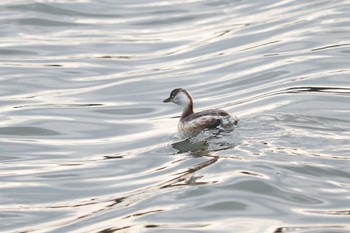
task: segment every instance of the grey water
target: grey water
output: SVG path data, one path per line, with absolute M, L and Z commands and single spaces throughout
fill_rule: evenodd
M 101 232 L 224 232 L 247 233 L 350 233 L 350 2 L 346 0 L 285 1 L 267 0 L 140 0 L 136 1 L 94 0 L 1 0 L 0 8 L 0 232 Z M 240 120 L 234 131 L 209 139 L 193 141 L 178 139 L 176 132 L 181 109 L 177 105 L 161 103 L 177 87 L 186 88 L 194 97 L 195 109 L 220 108 L 237 116 Z

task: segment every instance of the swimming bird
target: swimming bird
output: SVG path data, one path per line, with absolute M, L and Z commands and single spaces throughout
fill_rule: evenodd
M 228 129 L 233 129 L 233 126 L 237 124 L 238 120 L 235 116 L 231 116 L 230 114 L 225 111 L 221 110 L 211 109 L 195 113 L 193 109 L 193 99 L 189 92 L 184 89 L 180 88 L 176 88 L 171 92 L 169 97 L 162 101 L 165 103 L 170 102 L 174 103 L 183 107 L 182 114 L 178 123 L 178 130 L 179 136 L 183 138 L 192 137 L 196 136 L 204 130 L 209 129 L 219 129 L 223 130 Z

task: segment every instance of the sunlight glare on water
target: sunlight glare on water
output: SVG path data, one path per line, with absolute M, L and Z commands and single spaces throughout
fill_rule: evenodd
M 94 0 L 67 1 L 63 0 L 18 1 L 0 1 L 1 41 L 0 52 L 0 232 L 226 232 L 283 233 L 296 232 L 339 233 L 350 232 L 349 216 L 350 206 L 350 108 L 349 56 L 350 52 L 350 4 L 347 0 L 288 1 L 260 0 L 224 0 L 128 1 Z M 211 108 L 220 108 L 238 117 L 240 121 L 233 131 L 216 134 L 207 131 L 193 139 L 179 139 L 176 133 L 181 107 L 162 103 L 172 90 L 180 87 L 185 88 L 193 95 L 195 111 Z

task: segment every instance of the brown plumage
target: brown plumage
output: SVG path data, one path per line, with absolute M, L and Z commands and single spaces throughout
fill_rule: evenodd
M 212 109 L 199 112 L 195 113 L 193 110 L 193 100 L 190 94 L 186 90 L 179 88 L 172 90 L 169 98 L 166 99 L 162 102 L 172 102 L 181 106 L 183 106 L 183 111 L 178 124 L 178 130 L 181 137 L 190 137 L 194 136 L 198 134 L 202 131 L 206 129 L 220 128 L 223 129 L 232 128 L 238 122 L 237 118 L 233 117 L 228 113 L 222 110 L 216 110 Z

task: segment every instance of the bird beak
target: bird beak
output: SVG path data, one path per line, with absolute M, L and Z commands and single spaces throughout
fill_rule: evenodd
M 164 100 L 163 99 L 163 103 L 171 102 L 171 97 L 168 98 Z

